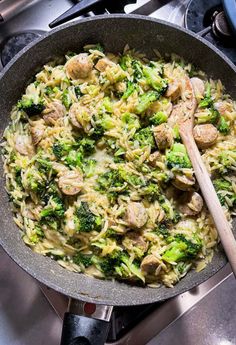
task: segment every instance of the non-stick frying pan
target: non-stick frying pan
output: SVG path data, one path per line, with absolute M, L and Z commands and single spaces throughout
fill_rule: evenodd
M 162 55 L 176 53 L 206 72 L 209 77 L 221 80 L 229 94 L 236 100 L 236 68 L 224 55 L 203 39 L 177 26 L 161 21 L 145 17 L 124 15 L 110 15 L 86 19 L 64 25 L 46 34 L 34 43 L 23 49 L 6 67 L 0 74 L 0 110 L 1 118 L 0 129 L 2 134 L 9 121 L 9 116 L 11 109 L 23 92 L 26 86 L 38 70 L 47 62 L 61 56 L 69 50 L 78 51 L 87 43 L 94 43 L 101 42 L 108 51 L 121 52 L 127 43 L 132 47 L 146 53 L 148 57 L 154 56 L 153 49 L 157 49 Z M 4 188 L 5 180 L 1 177 L 0 186 L 0 203 L 1 219 L 0 242 L 5 250 L 16 262 L 20 266 L 39 281 L 64 294 L 77 299 L 98 304 L 115 305 L 130 305 L 145 304 L 164 300 L 186 291 L 207 279 L 225 265 L 226 259 L 221 247 L 211 262 L 201 273 L 191 272 L 173 288 L 167 288 L 163 286 L 158 289 L 146 288 L 133 286 L 123 283 L 105 280 L 100 280 L 81 274 L 77 274 L 64 269 L 51 259 L 32 252 L 22 241 L 19 230 L 13 221 L 7 195 Z M 97 322 L 90 318 L 92 324 L 91 328 L 86 323 L 86 332 L 77 331 L 77 335 L 83 335 L 83 339 L 79 337 L 73 341 L 68 337 L 64 336 L 63 344 L 98 344 L 103 341 L 101 334 L 107 332 L 101 332 L 100 338 L 91 335 L 90 330 L 97 329 Z M 84 324 L 83 318 L 75 324 Z M 1 176 L 3 176 L 2 165 L 1 167 Z

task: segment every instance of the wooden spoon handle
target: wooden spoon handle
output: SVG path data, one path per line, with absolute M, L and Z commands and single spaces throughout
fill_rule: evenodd
M 184 131 L 180 131 L 181 136 L 186 148 L 194 169 L 196 178 L 200 187 L 203 196 L 205 200 L 207 206 L 213 219 L 217 230 L 222 244 L 231 266 L 233 272 L 236 278 L 236 241 L 233 234 L 229 223 L 222 208 L 213 185 L 207 170 L 202 160 L 200 153 L 192 135 L 188 132 Z

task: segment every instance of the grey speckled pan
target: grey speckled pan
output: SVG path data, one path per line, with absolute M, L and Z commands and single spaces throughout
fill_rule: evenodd
M 162 55 L 169 53 L 176 53 L 206 72 L 208 76 L 221 80 L 229 94 L 236 100 L 236 68 L 227 58 L 209 43 L 203 39 L 181 28 L 162 21 L 140 16 L 118 15 L 111 15 L 85 19 L 64 25 L 44 35 L 38 40 L 21 51 L 6 67 L 0 74 L 0 92 L 1 136 L 9 121 L 9 115 L 12 107 L 23 92 L 27 84 L 38 70 L 47 62 L 65 53 L 69 50 L 80 51 L 84 44 L 101 42 L 108 51 L 121 52 L 127 43 L 132 47 L 146 53 L 149 58 L 153 56 L 153 48 L 157 49 Z M 211 263 L 201 273 L 191 272 L 172 289 L 164 287 L 155 289 L 132 286 L 122 283 L 96 279 L 82 274 L 73 273 L 64 269 L 51 259 L 32 252 L 21 240 L 20 233 L 13 221 L 7 195 L 4 189 L 5 182 L 2 177 L 0 184 L 0 199 L 1 219 L 0 242 L 5 250 L 21 267 L 38 280 L 58 291 L 75 298 L 100 304 L 117 305 L 133 305 L 156 302 L 167 299 L 185 291 L 199 284 L 210 277 L 226 264 L 226 259 L 221 247 L 215 255 Z M 1 176 L 4 174 L 1 167 Z

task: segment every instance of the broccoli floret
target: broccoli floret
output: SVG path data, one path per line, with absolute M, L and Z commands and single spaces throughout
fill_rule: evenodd
M 76 231 L 79 232 L 89 232 L 94 230 L 99 231 L 101 228 L 102 221 L 100 216 L 97 216 L 93 214 L 90 210 L 87 202 L 81 202 L 81 204 L 77 209 L 76 214 L 78 221 L 78 225 Z
M 202 108 L 211 108 L 213 105 L 213 101 L 211 97 L 211 87 L 209 83 L 208 82 L 207 87 L 204 97 L 199 104 L 199 107 Z
M 106 191 L 111 188 L 121 187 L 124 185 L 124 181 L 120 174 L 118 170 L 111 170 L 107 172 L 104 172 L 106 173 L 100 175 L 97 180 L 98 186 L 98 190 L 101 191 Z
M 200 124 L 206 123 L 210 123 L 214 124 L 218 122 L 220 114 L 219 113 L 216 109 L 212 108 L 208 108 L 208 112 L 201 114 L 197 117 L 197 122 Z
M 71 167 L 80 167 L 80 169 L 83 165 L 84 157 L 82 152 L 80 151 L 71 150 L 67 156 L 66 155 L 65 162 Z
M 51 217 L 62 218 L 64 215 L 65 210 L 64 207 L 62 200 L 57 196 L 53 196 L 49 201 L 50 206 L 47 205 L 40 213 L 41 220 L 48 217 Z
M 217 191 L 222 190 L 231 191 L 232 189 L 232 184 L 228 181 L 222 178 L 218 178 L 220 179 L 215 179 L 213 182 L 214 186 L 216 190 Z
M 177 262 L 183 260 L 190 260 L 195 258 L 198 254 L 202 247 L 200 240 L 193 242 L 185 238 L 185 236 L 181 234 L 179 234 L 170 239 L 170 245 L 169 249 L 166 250 L 162 256 L 163 260 L 169 263 L 172 263 Z M 168 239 L 167 237 L 167 241 L 169 242 Z
M 120 57 L 119 63 L 120 65 L 123 70 L 127 70 L 127 68 L 131 66 L 132 61 L 132 57 L 131 59 L 130 55 L 124 55 Z
M 54 154 L 57 159 L 61 159 L 64 155 L 69 154 L 67 153 L 71 150 L 72 146 L 70 143 L 65 143 L 57 141 L 53 144 L 53 145 L 52 149 Z
M 231 170 L 234 170 L 236 165 L 235 160 L 236 162 L 236 151 L 234 150 L 222 150 L 218 157 L 218 162 L 220 163 L 219 170 L 220 173 L 226 173 Z
M 44 91 L 47 96 L 48 94 L 48 96 L 52 94 L 53 92 L 54 94 L 53 89 L 51 86 L 46 86 L 45 89 L 45 91 Z
M 22 170 L 20 167 L 15 167 L 15 178 L 14 178 L 17 184 L 21 187 L 22 187 L 22 178 L 21 174 Z
M 143 69 L 142 69 L 143 67 L 140 61 L 133 59 L 131 63 L 131 64 L 133 71 L 133 80 L 136 82 L 143 77 Z
M 152 88 L 158 92 L 159 96 L 164 94 L 167 89 L 168 85 L 167 80 L 161 77 L 160 74 L 160 70 L 157 68 L 153 68 L 146 66 L 144 66 L 143 69 L 143 73 L 146 78 L 147 84 L 151 86 Z
M 93 176 L 95 167 L 97 162 L 96 161 L 95 159 L 86 159 L 82 165 L 82 169 L 86 176 L 86 177 L 90 177 Z
M 84 269 L 85 268 L 86 268 L 92 265 L 92 256 L 90 255 L 85 254 L 81 253 L 77 253 L 74 257 L 73 255 L 73 262 L 78 265 L 82 265 Z
M 104 135 L 105 130 L 104 129 L 100 124 L 96 124 L 95 127 L 94 126 L 91 132 L 90 137 L 96 141 L 101 139 Z
M 153 133 L 150 127 L 145 127 L 147 128 L 144 128 L 135 133 L 134 138 L 135 141 L 138 141 L 140 147 L 142 148 L 146 146 L 151 146 L 151 149 L 153 149 L 156 147 L 154 138 Z
M 49 161 L 45 159 L 38 158 L 37 160 L 36 158 L 36 162 L 38 163 L 39 168 L 38 168 L 40 172 L 45 173 L 47 173 L 51 171 L 52 167 L 52 163 Z
M 127 87 L 125 92 L 123 93 L 122 98 L 122 99 L 126 99 L 135 91 L 136 87 L 136 86 L 133 82 L 129 81 L 127 83 Z
M 72 102 L 68 89 L 65 89 L 63 92 L 61 97 L 63 105 L 65 106 L 67 110 L 69 109 L 72 103 Z
M 154 125 L 159 125 L 163 123 L 167 122 L 168 116 L 163 112 L 162 111 L 155 113 L 150 119 L 150 123 Z
M 138 116 L 134 114 L 128 113 L 124 113 L 121 118 L 122 122 L 127 125 L 127 129 L 129 130 L 134 129 L 132 128 L 138 129 L 140 128 L 140 124 Z
M 159 224 L 157 228 L 154 231 L 156 234 L 161 236 L 165 239 L 169 237 L 169 231 L 166 225 L 167 224 L 162 223 L 160 224 Z
M 45 108 L 43 99 L 38 99 L 40 100 L 36 103 L 35 104 L 33 99 L 23 99 L 17 103 L 17 107 L 19 110 L 23 110 L 28 116 L 32 116 L 37 115 L 42 113 L 42 112 Z
M 220 132 L 225 135 L 227 135 L 230 131 L 230 125 L 228 124 L 223 116 L 220 116 L 220 119 L 217 127 L 219 131 Z
M 96 44 L 95 44 L 91 46 L 90 45 L 85 47 L 84 46 L 84 51 L 87 52 L 89 52 L 91 50 L 97 50 L 103 53 L 105 52 L 105 48 L 99 43 L 98 43 Z
M 213 184 L 217 193 L 217 195 L 221 204 L 222 205 L 227 207 L 228 208 L 234 207 L 235 206 L 236 198 L 236 194 L 235 194 L 231 183 L 223 178 L 218 178 L 213 181 Z
M 83 95 L 79 86 L 75 86 L 74 88 L 75 94 L 78 100 L 82 95 L 83 97 Z
M 103 258 L 98 257 L 94 258 L 93 259 L 93 263 L 99 267 L 106 277 L 111 277 L 115 275 L 124 278 L 130 277 L 128 276 L 133 275 L 144 281 L 144 278 L 141 272 L 139 262 L 133 261 L 132 263 L 128 254 L 121 251 L 116 251 L 111 254 Z M 127 268 L 124 268 L 124 264 L 125 266 Z
M 142 94 L 143 95 L 139 96 L 138 103 L 136 107 L 136 113 L 139 114 L 140 114 L 147 110 L 153 102 L 155 102 L 160 96 L 160 94 L 156 91 L 147 91 L 149 92 Z
M 184 145 L 179 143 L 175 143 L 167 153 L 166 156 L 166 161 L 167 167 L 171 169 L 174 168 L 191 168 L 192 166 L 185 147 Z
M 90 155 L 94 153 L 95 149 L 95 140 L 88 138 L 82 138 L 82 139 L 78 141 L 80 151 L 85 155 Z
M 211 91 L 210 84 L 208 84 L 204 99 L 199 103 L 199 108 L 204 108 L 208 109 L 208 114 L 206 111 L 206 113 L 199 116 L 198 115 L 197 122 L 200 123 L 209 123 L 216 124 L 219 119 L 220 115 L 218 111 L 214 107 L 214 103 L 211 96 Z
M 158 200 L 160 196 L 160 191 L 159 187 L 157 183 L 153 183 L 151 182 L 145 186 L 141 191 L 142 194 L 148 201 L 153 202 L 156 200 Z

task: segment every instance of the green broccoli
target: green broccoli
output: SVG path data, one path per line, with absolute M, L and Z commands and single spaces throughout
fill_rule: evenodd
M 154 231 L 154 233 L 155 233 L 160 236 L 164 238 L 165 239 L 169 237 L 169 230 L 166 225 L 165 223 L 161 223 L 161 225 L 160 223 Z
M 199 104 L 199 108 L 204 108 L 208 109 L 208 112 L 205 113 L 199 116 L 198 115 L 197 122 L 200 123 L 210 123 L 214 124 L 218 122 L 220 115 L 217 109 L 214 108 L 214 104 L 213 100 L 211 96 L 211 89 L 210 84 L 208 84 L 205 96 L 201 102 Z
M 204 97 L 199 104 L 199 107 L 202 108 L 209 108 L 213 107 L 213 101 L 211 95 L 211 87 L 209 83 L 208 82 L 207 87 Z
M 22 187 L 22 175 L 21 177 L 22 170 L 21 168 L 16 166 L 15 169 L 15 175 L 14 179 L 19 186 Z
M 89 52 L 91 50 L 97 50 L 103 53 L 105 52 L 105 48 L 99 43 L 95 44 L 91 46 L 88 46 L 84 47 L 84 51 L 87 52 Z
M 208 123 L 216 124 L 218 122 L 220 114 L 219 114 L 218 110 L 217 110 L 213 108 L 208 108 L 208 112 L 203 113 L 199 115 L 198 114 L 197 121 L 199 124 Z
M 127 70 L 127 68 L 131 67 L 132 59 L 130 55 L 124 55 L 120 57 L 119 63 L 121 67 L 123 70 Z
M 169 169 L 176 168 L 191 168 L 192 166 L 185 147 L 183 144 L 179 143 L 174 143 L 171 148 L 166 154 L 166 162 L 167 166 Z
M 81 96 L 83 96 L 83 92 L 82 94 L 81 90 L 79 86 L 75 86 L 74 89 L 75 94 L 78 100 Z
M 79 149 L 86 157 L 86 155 L 90 155 L 94 153 L 95 149 L 95 140 L 85 137 L 79 140 L 78 141 Z
M 234 192 L 232 184 L 227 180 L 226 180 L 223 178 L 220 178 L 213 180 L 213 184 L 217 193 L 217 195 L 222 206 L 226 206 L 228 208 L 234 207 L 236 202 L 236 195 Z
M 146 127 L 146 128 L 141 129 L 137 132 L 135 134 L 133 138 L 134 140 L 138 142 L 140 147 L 142 148 L 146 146 L 150 146 L 152 150 L 153 149 L 156 147 L 154 138 L 153 133 L 150 127 Z
M 37 158 L 36 161 L 39 167 L 38 166 L 39 171 L 43 173 L 47 173 L 51 171 L 52 167 L 52 163 L 48 160 L 40 158 Z
M 49 199 L 49 205 L 46 206 L 40 213 L 40 220 L 45 219 L 49 217 L 61 218 L 64 217 L 65 210 L 63 202 L 61 198 L 57 196 L 55 196 Z
M 101 139 L 104 135 L 105 130 L 104 129 L 100 124 L 97 124 L 92 128 L 90 136 L 93 140 L 97 141 Z
M 134 82 L 138 82 L 138 80 L 140 80 L 143 76 L 143 66 L 140 61 L 133 59 L 132 60 L 131 64 L 133 71 L 133 78 Z
M 82 168 L 84 160 L 84 157 L 82 152 L 81 151 L 71 150 L 65 158 L 65 161 L 68 166 L 73 167 L 77 167 Z
M 97 180 L 98 188 L 99 191 L 104 191 L 104 192 L 110 189 L 111 188 L 123 187 L 124 183 L 124 181 L 120 174 L 118 170 L 114 170 L 114 169 L 100 175 Z
M 149 108 L 151 104 L 157 100 L 158 100 L 159 96 L 160 96 L 158 92 L 154 91 L 149 91 L 139 96 L 138 103 L 136 107 L 136 113 L 139 114 L 143 113 L 145 111 Z
M 86 268 L 92 265 L 92 256 L 87 254 L 84 254 L 80 252 L 78 253 L 77 254 L 73 256 L 73 262 L 78 265 L 82 265 L 83 268 Z
M 125 92 L 123 93 L 122 98 L 122 99 L 126 99 L 135 91 L 136 87 L 136 86 L 133 82 L 129 81 L 127 83 L 127 87 Z
M 145 187 L 141 189 L 141 193 L 148 201 L 153 202 L 156 200 L 158 200 L 160 196 L 160 189 L 157 183 L 149 182 Z
M 50 86 L 46 86 L 44 91 L 46 95 L 50 96 L 53 92 L 54 94 L 53 88 Z
M 160 111 L 156 113 L 150 118 L 150 124 L 152 124 L 156 126 L 161 124 L 167 122 L 168 117 L 165 112 Z
M 236 150 L 222 150 L 219 155 L 218 157 L 219 167 L 219 171 L 221 174 L 226 173 L 233 170 L 234 172 L 236 165 Z
M 140 124 L 138 116 L 134 114 L 130 113 L 125 113 L 123 114 L 122 114 L 121 118 L 122 122 L 126 125 L 128 130 L 134 129 L 132 128 L 138 129 L 140 128 Z
M 166 250 L 162 256 L 163 260 L 169 263 L 172 263 L 184 260 L 189 260 L 193 259 L 197 256 L 200 251 L 202 247 L 201 241 L 197 239 L 196 242 L 191 241 L 185 238 L 185 236 L 181 234 L 178 234 L 173 237 L 169 238 L 170 244 L 169 249 Z M 168 242 L 168 237 L 167 240 Z
M 101 217 L 99 216 L 94 215 L 90 210 L 87 202 L 81 202 L 81 205 L 77 208 L 76 212 L 77 222 L 77 226 L 76 231 L 79 232 L 89 232 L 94 230 L 99 231 L 101 230 L 101 226 L 102 222 Z
M 82 169 L 85 174 L 85 176 L 89 178 L 89 177 L 93 176 L 95 168 L 97 161 L 94 159 L 85 159 L 82 165 Z
M 65 106 L 67 110 L 69 109 L 72 103 L 71 97 L 68 90 L 69 89 L 65 89 L 63 92 L 61 97 L 63 105 Z
M 154 68 L 146 66 L 144 66 L 143 69 L 143 73 L 146 78 L 147 84 L 151 86 L 152 88 L 158 92 L 159 96 L 164 94 L 167 89 L 168 85 L 167 80 L 161 77 L 160 75 L 160 71 L 159 69 L 154 67 Z
M 72 147 L 72 145 L 71 143 L 67 143 L 62 141 L 57 141 L 53 143 L 52 149 L 53 153 L 57 159 L 61 159 L 64 155 L 68 154 Z
M 18 100 L 17 107 L 19 110 L 23 110 L 28 116 L 32 116 L 37 115 L 42 113 L 42 112 L 45 108 L 44 104 L 44 100 L 40 98 L 36 104 L 33 99 L 30 99 L 22 98 L 23 99 L 19 101 Z
M 228 124 L 223 116 L 220 116 L 220 118 L 217 128 L 219 131 L 220 132 L 225 135 L 227 135 L 230 131 L 230 125 Z

